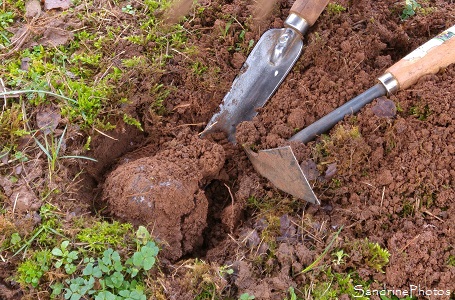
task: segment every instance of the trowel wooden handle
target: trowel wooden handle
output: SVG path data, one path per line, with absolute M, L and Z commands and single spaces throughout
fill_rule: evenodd
M 328 5 L 329 0 L 296 0 L 291 8 L 290 13 L 294 13 L 305 19 L 311 27 L 314 24 L 324 9 Z
M 399 61 L 387 70 L 387 72 L 393 75 L 398 82 L 400 90 L 404 90 L 414 84 L 420 78 L 425 75 L 432 74 L 436 74 L 441 69 L 446 67 L 455 62 L 455 26 L 453 26 L 421 46 Z

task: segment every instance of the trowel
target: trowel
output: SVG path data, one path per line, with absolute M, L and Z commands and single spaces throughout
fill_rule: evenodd
M 304 143 L 309 142 L 322 133 L 326 132 L 346 116 L 357 112 L 368 103 L 381 96 L 389 95 L 407 88 L 416 83 L 418 79 L 425 75 L 433 74 L 455 62 L 455 25 L 448 29 L 419 47 L 396 63 L 378 78 L 379 83 L 369 89 L 310 125 L 293 136 L 288 140 Z M 320 203 L 301 168 L 290 146 L 263 150 L 257 153 L 245 147 L 246 152 L 256 171 L 266 178 L 277 188 L 297 198 L 316 204 Z
M 303 36 L 316 21 L 326 6 L 329 0 L 296 0 L 291 8 L 290 13 L 284 23 L 284 29 L 271 29 L 265 32 L 251 52 L 233 82 L 231 89 L 225 96 L 220 106 L 218 113 L 214 114 L 204 130 L 200 135 L 204 136 L 211 132 L 222 131 L 227 134 L 229 141 L 235 143 L 235 133 L 236 127 L 240 122 L 250 120 L 257 114 L 256 109 L 262 107 L 273 94 L 289 72 L 302 53 L 303 45 Z

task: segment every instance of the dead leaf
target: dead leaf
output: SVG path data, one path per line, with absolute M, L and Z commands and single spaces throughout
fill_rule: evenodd
M 63 9 L 67 9 L 70 7 L 71 1 L 72 0 L 45 0 L 44 2 L 44 6 L 45 10 L 56 9 L 60 8 Z
M 327 170 L 325 172 L 324 178 L 327 180 L 329 180 L 334 177 L 337 172 L 337 163 L 332 163 L 327 166 Z
M 21 65 L 20 69 L 26 71 L 30 70 L 29 69 L 29 65 L 30 65 L 29 63 L 31 59 L 28 57 L 24 57 L 21 61 Z
M 29 0 L 25 5 L 25 9 L 26 11 L 25 16 L 28 18 L 35 18 L 40 16 L 41 12 L 41 4 L 39 0 Z
M 308 161 L 303 161 L 300 165 L 301 168 L 305 176 L 308 180 L 316 180 L 319 176 L 320 175 L 318 170 L 317 167 L 316 163 L 311 160 L 306 160 Z
M 69 31 L 68 31 L 63 28 L 65 24 L 61 21 L 57 20 L 55 21 L 50 23 L 43 33 L 43 36 L 39 41 L 41 44 L 49 46 L 57 46 L 66 44 L 69 40 L 73 38 L 73 33 Z
M 61 117 L 60 113 L 56 108 L 52 106 L 48 106 L 40 109 L 37 114 L 36 117 L 37 126 L 42 130 L 45 135 L 46 135 L 54 131 L 57 127 L 61 119 Z
M 396 116 L 397 110 L 395 103 L 391 100 L 385 97 L 380 97 L 379 99 L 378 97 L 376 104 L 372 107 L 372 111 L 375 115 L 379 117 L 392 118 Z

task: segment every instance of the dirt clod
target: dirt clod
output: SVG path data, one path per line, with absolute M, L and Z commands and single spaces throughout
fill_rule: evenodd
M 203 182 L 215 176 L 220 170 L 224 163 L 224 153 L 222 148 L 212 145 L 206 141 L 195 138 L 192 144 L 183 146 L 176 140 L 169 142 L 174 148 L 166 150 L 153 157 L 145 157 L 121 165 L 110 174 L 105 183 L 103 197 L 108 203 L 111 214 L 123 220 L 147 226 L 162 243 L 164 256 L 169 259 L 175 260 L 186 254 L 191 253 L 203 244 L 203 232 L 207 226 L 208 201 L 202 188 Z M 177 149 L 180 153 L 179 157 L 172 153 Z M 177 164 L 183 160 L 185 164 Z

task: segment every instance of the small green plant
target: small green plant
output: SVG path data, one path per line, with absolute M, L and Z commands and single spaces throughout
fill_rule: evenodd
M 125 261 L 121 256 L 119 252 L 108 247 L 99 258 L 85 256 L 78 264 L 84 266 L 80 271 L 71 273 L 74 277 L 69 278 L 62 282 L 57 282 L 51 286 L 53 293 L 53 297 L 64 294 L 65 299 L 78 300 L 82 298 L 89 297 L 98 300 L 106 299 L 121 300 L 123 299 L 142 300 L 146 299 L 144 286 L 142 280 L 148 270 L 153 268 L 156 262 L 156 257 L 159 250 L 155 243 L 150 239 L 150 235 L 146 228 L 141 226 L 136 233 L 136 244 L 137 250 Z M 52 253 L 55 259 L 63 265 L 72 265 L 81 253 L 75 250 L 69 251 L 69 241 L 64 241 L 60 247 L 53 250 Z
M 45 154 L 47 158 L 48 162 L 49 174 L 50 179 L 52 179 L 52 175 L 56 170 L 57 163 L 59 159 L 68 159 L 72 158 L 79 159 L 84 159 L 94 161 L 96 162 L 96 160 L 92 158 L 84 156 L 76 156 L 60 155 L 60 153 L 64 139 L 67 127 L 66 126 L 64 130 L 59 140 L 57 140 L 50 136 L 50 143 L 48 140 L 47 135 L 44 135 L 45 146 L 39 140 L 34 137 L 35 142 L 39 147 Z
M 348 257 L 350 256 L 341 249 L 331 254 L 336 258 L 332 261 L 337 265 L 340 265 L 345 263 L 344 257 Z
M 231 275 L 235 272 L 234 271 L 230 266 L 221 266 L 218 271 L 219 276 L 222 278 L 223 278 L 227 275 Z
M 339 14 L 346 11 L 347 10 L 346 7 L 343 6 L 339 4 L 335 3 L 329 3 L 326 9 L 328 13 L 334 15 Z
M 370 298 L 359 293 L 360 286 L 361 287 L 367 290 L 369 286 L 368 282 L 362 281 L 357 272 L 341 273 L 333 273 L 330 267 L 324 272 L 325 275 L 324 279 L 320 281 L 316 280 L 312 286 L 307 286 L 305 289 L 305 294 L 311 294 L 312 299 L 325 300 L 339 299 L 343 295 L 350 295 L 352 299 L 369 300 Z
M 377 243 L 372 243 L 365 239 L 363 246 L 363 252 L 366 264 L 370 267 L 378 271 L 383 272 L 383 269 L 389 262 L 390 253 L 387 249 L 383 248 Z
M 123 7 L 122 8 L 122 12 L 127 13 L 133 15 L 135 15 L 135 11 L 133 7 L 131 7 L 133 6 L 129 4 Z
M 192 69 L 194 74 L 199 76 L 206 72 L 208 68 L 207 66 L 206 66 L 202 63 L 198 61 L 194 63 L 193 62 Z
M 224 28 L 220 27 L 221 35 L 222 39 L 226 39 L 229 32 L 230 27 L 231 28 L 233 22 L 232 20 L 228 22 L 227 22 Z
M 48 271 L 51 264 L 51 258 L 52 256 L 50 252 L 46 250 L 44 250 L 35 253 L 31 258 L 26 260 L 20 264 L 17 270 L 17 280 L 23 287 L 30 285 L 35 288 L 39 286 L 40 280 L 47 271 Z
M 431 114 L 432 113 L 428 105 L 428 104 L 424 105 L 417 105 L 410 108 L 409 111 L 410 114 L 415 117 L 421 121 L 426 121 Z
M 298 299 L 296 294 L 295 291 L 294 287 L 290 286 L 292 287 L 289 287 L 288 291 L 290 298 L 289 300 L 296 300 Z M 285 300 L 288 300 L 288 298 L 285 298 Z
M 78 252 L 76 251 L 68 251 L 69 241 L 66 241 L 68 240 L 62 242 L 59 248 L 54 248 L 51 253 L 56 257 L 57 257 L 56 262 L 55 260 L 54 265 L 56 268 L 60 268 L 63 264 L 65 270 L 68 275 L 72 274 L 76 271 L 76 267 L 73 263 L 74 260 L 75 262 L 78 258 Z
M 255 298 L 255 296 L 253 295 L 248 294 L 250 293 L 244 293 L 240 295 L 239 300 L 254 300 Z
M 408 19 L 416 14 L 416 10 L 422 7 L 421 6 L 417 1 L 418 0 L 406 0 L 405 2 L 405 6 L 403 10 L 401 15 L 401 19 L 404 20 Z
M 5 249 L 12 249 L 16 250 L 16 246 L 23 245 L 14 253 L 13 257 L 17 255 L 22 251 L 26 252 L 24 251 L 27 249 L 35 242 L 41 245 L 45 246 L 54 245 L 55 241 L 53 236 L 57 236 L 64 237 L 61 233 L 60 227 L 61 225 L 55 212 L 55 208 L 50 204 L 45 204 L 40 208 L 41 224 L 36 228 L 33 231 L 28 239 L 22 238 L 23 242 L 11 245 Z M 19 239 L 16 236 L 15 239 Z
M 455 255 L 449 255 L 449 258 L 447 260 L 447 265 L 454 267 L 455 267 Z
M 105 250 L 110 247 L 117 248 L 124 245 L 125 241 L 125 237 L 132 228 L 132 225 L 128 223 L 119 223 L 118 221 L 114 221 L 111 223 L 105 221 L 95 222 L 92 226 L 82 229 L 77 235 L 77 237 L 81 242 L 89 244 L 86 247 L 93 252 L 101 252 Z
M 406 218 L 404 217 L 414 216 L 415 212 L 415 207 L 413 203 L 407 200 L 406 199 L 403 203 L 401 212 L 399 214 L 401 217 Z
M 331 248 L 334 243 L 338 237 L 343 227 L 340 227 L 340 228 L 334 235 L 330 242 L 321 254 L 321 255 L 317 257 L 315 261 L 309 265 L 303 270 L 302 269 L 301 273 L 306 273 L 312 270 L 316 267 L 317 267 L 319 263 L 325 256 Z

